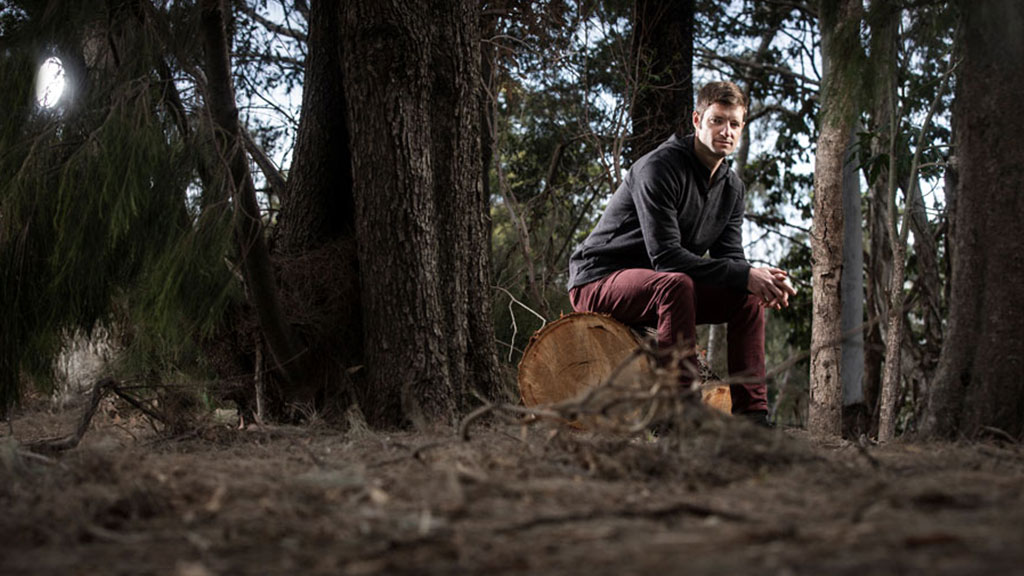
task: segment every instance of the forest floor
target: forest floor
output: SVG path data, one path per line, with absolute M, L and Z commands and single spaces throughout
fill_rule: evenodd
M 79 447 L 48 457 L 29 450 L 34 441 L 71 432 L 80 410 L 55 411 L 41 400 L 24 404 L 0 433 L 0 574 L 76 575 L 365 574 L 872 574 L 1024 574 L 1024 447 L 1011 442 L 870 445 L 839 440 L 820 442 L 800 430 L 763 430 L 731 418 L 704 416 L 659 437 L 583 432 L 543 422 L 526 425 L 497 418 L 472 424 L 467 441 L 455 433 L 380 433 L 356 425 L 343 432 L 325 425 L 247 427 L 211 421 L 180 437 L 157 434 L 126 407 L 111 404 L 96 416 Z

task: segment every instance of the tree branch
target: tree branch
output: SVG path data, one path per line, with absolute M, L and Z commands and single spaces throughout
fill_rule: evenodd
M 287 188 L 285 179 L 272 160 L 254 139 L 249 131 L 243 129 L 242 132 L 246 149 L 253 160 L 267 179 L 271 192 L 279 198 L 283 198 Z
M 723 56 L 704 48 L 695 48 L 695 55 L 704 59 L 708 62 L 717 61 L 730 65 L 738 69 L 747 68 L 745 69 L 761 70 L 776 73 L 802 82 L 808 85 L 816 87 L 820 86 L 820 81 L 786 68 L 769 64 L 761 63 L 755 61 L 732 56 Z
M 307 37 L 306 33 L 276 23 L 259 14 L 256 10 L 244 2 L 236 3 L 239 10 L 253 20 L 261 25 L 269 31 L 273 33 L 292 38 L 301 42 L 307 42 Z

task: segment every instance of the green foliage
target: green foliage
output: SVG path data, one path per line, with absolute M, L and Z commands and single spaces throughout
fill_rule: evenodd
M 230 253 L 230 205 L 211 203 L 196 215 L 187 209 L 187 195 L 195 176 L 197 150 L 174 125 L 166 106 L 166 89 L 156 72 L 161 55 L 155 39 L 112 18 L 108 32 L 120 57 L 108 58 L 103 47 L 82 39 L 77 32 L 103 25 L 102 12 L 55 15 L 78 20 L 54 23 L 49 14 L 21 22 L 17 30 L 7 30 L 0 65 L 5 81 L 0 168 L 0 306 L 4 310 L 3 339 L 0 348 L 0 408 L 18 399 L 23 376 L 45 386 L 53 372 L 51 363 L 70 328 L 90 330 L 98 324 L 113 325 L 128 340 L 130 365 L 154 367 L 173 365 L 183 370 L 197 364 L 196 343 L 214 329 L 230 299 L 238 296 L 238 286 L 225 259 Z M 60 52 L 74 81 L 73 99 L 52 111 L 37 108 L 32 97 L 38 44 L 15 40 L 44 36 L 53 33 L 51 46 L 66 46 Z

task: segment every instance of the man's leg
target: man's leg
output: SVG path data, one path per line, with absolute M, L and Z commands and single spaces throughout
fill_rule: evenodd
M 574 310 L 604 313 L 628 325 L 656 326 L 659 346 L 663 349 L 669 349 L 679 341 L 692 344 L 695 339 L 694 283 L 689 276 L 679 273 L 656 272 L 645 269 L 626 269 L 614 273 L 602 279 L 570 290 L 570 297 Z
M 768 411 L 767 398 L 765 358 L 764 312 L 757 298 L 745 291 L 715 285 L 697 284 L 695 288 L 696 294 L 696 322 L 700 324 L 707 323 L 727 323 L 728 353 L 728 366 L 730 378 L 736 380 L 730 386 L 734 413 Z

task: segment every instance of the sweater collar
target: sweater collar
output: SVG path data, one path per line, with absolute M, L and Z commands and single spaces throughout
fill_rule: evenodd
M 675 133 L 669 138 L 668 143 L 683 150 L 687 159 L 696 176 L 701 189 L 704 190 L 708 187 L 714 187 L 724 179 L 731 168 L 731 162 L 729 158 L 725 158 L 716 171 L 712 180 L 710 170 L 702 163 L 694 150 L 694 141 L 695 135 L 691 133 L 687 135 L 681 136 Z

